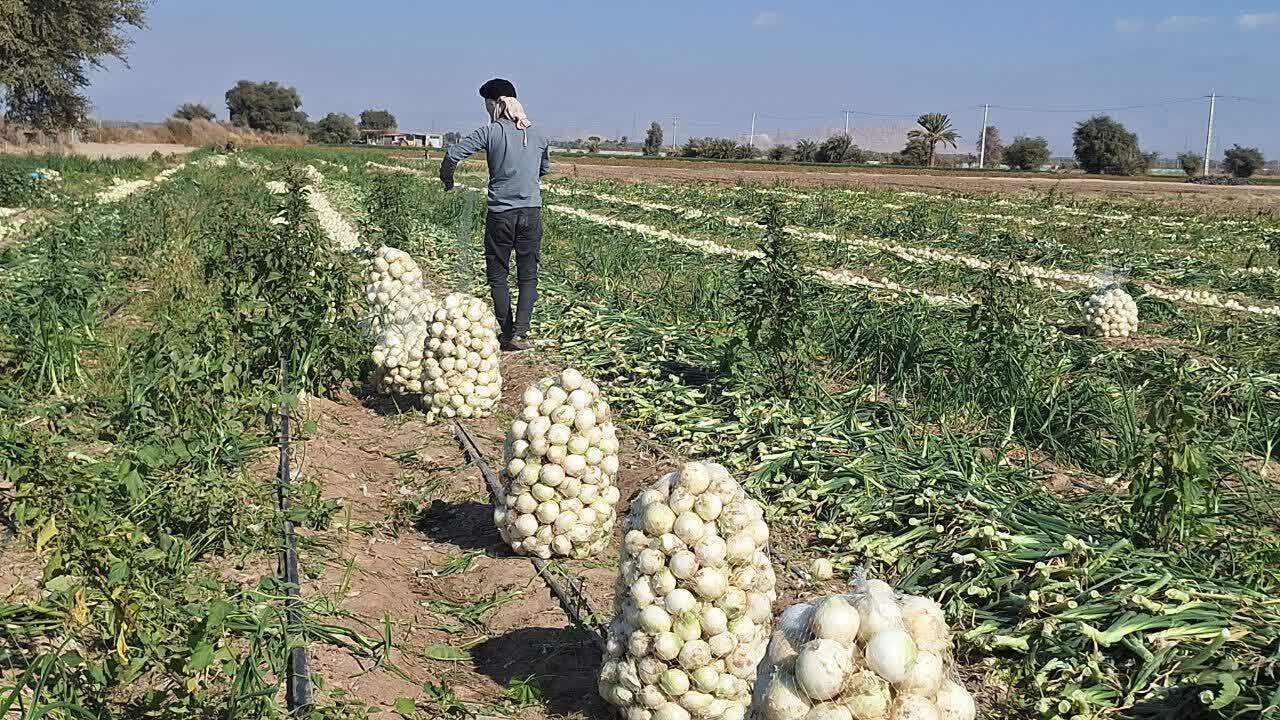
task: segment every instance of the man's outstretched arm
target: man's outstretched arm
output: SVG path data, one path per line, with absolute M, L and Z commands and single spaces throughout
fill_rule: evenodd
M 454 186 L 454 172 L 458 163 L 480 150 L 486 148 L 490 125 L 486 125 L 477 129 L 460 141 L 449 147 L 444 156 L 441 167 L 439 176 L 447 191 Z

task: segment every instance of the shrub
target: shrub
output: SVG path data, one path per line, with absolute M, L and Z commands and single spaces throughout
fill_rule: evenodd
M 775 161 L 785 161 L 792 157 L 794 150 L 790 145 L 780 144 L 770 148 L 767 154 L 768 159 Z
M 1203 157 L 1195 153 L 1189 152 L 1185 152 L 1177 155 L 1177 160 L 1181 169 L 1185 172 L 1188 178 L 1193 178 L 1199 175 L 1200 170 L 1203 165 Z
M 1050 152 L 1047 140 L 1043 137 L 1034 137 L 1018 136 L 1012 143 L 1003 150 L 1003 161 L 1014 169 L 1026 171 L 1037 170 L 1050 160 Z
M 202 120 L 213 121 L 217 119 L 215 113 L 202 103 L 184 103 L 175 110 L 171 117 L 189 121 L 194 120 Z
M 1241 146 L 1237 144 L 1224 152 L 1223 168 L 1235 178 L 1249 178 L 1264 166 L 1265 160 L 1263 155 L 1257 148 Z
M 1145 173 L 1154 161 L 1155 156 L 1141 153 L 1136 135 L 1126 129 L 1124 125 L 1105 115 L 1098 115 L 1079 123 L 1073 134 L 1074 154 L 1080 165 L 1086 172 L 1094 174 L 1116 174 L 1131 175 Z

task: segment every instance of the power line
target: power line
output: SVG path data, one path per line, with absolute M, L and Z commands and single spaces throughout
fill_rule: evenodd
M 1038 108 L 1007 106 L 995 104 L 990 105 L 991 108 L 1009 111 L 1026 112 L 1061 113 L 1083 113 L 1106 112 L 1161 107 L 1200 101 L 1204 97 L 1199 96 L 1187 98 L 1178 98 L 1155 102 L 1123 106 L 1091 108 Z

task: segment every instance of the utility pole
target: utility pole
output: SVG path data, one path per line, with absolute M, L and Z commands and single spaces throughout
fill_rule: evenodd
M 984 104 L 984 115 L 982 127 L 982 133 L 980 137 L 980 146 L 979 169 L 984 169 L 985 157 L 986 134 L 988 123 L 989 104 Z
M 1205 149 L 1203 174 L 1209 176 L 1210 168 L 1210 158 L 1214 116 L 1216 101 L 1216 91 L 1209 96 L 1210 100 Z
M 844 110 L 845 118 L 844 132 L 847 137 L 849 135 L 850 127 L 850 114 L 854 111 L 847 109 Z
M 751 129 L 749 139 L 749 148 L 754 148 L 754 140 L 756 121 L 756 114 L 754 111 L 752 115 L 751 125 Z
M 677 130 L 678 116 L 672 116 L 672 146 L 678 151 L 679 146 L 677 136 Z

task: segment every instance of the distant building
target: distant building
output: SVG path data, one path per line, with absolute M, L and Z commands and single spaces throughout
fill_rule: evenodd
M 442 148 L 444 144 L 443 134 L 393 130 L 392 131 L 376 130 L 361 131 L 361 141 L 367 145 L 422 147 Z

